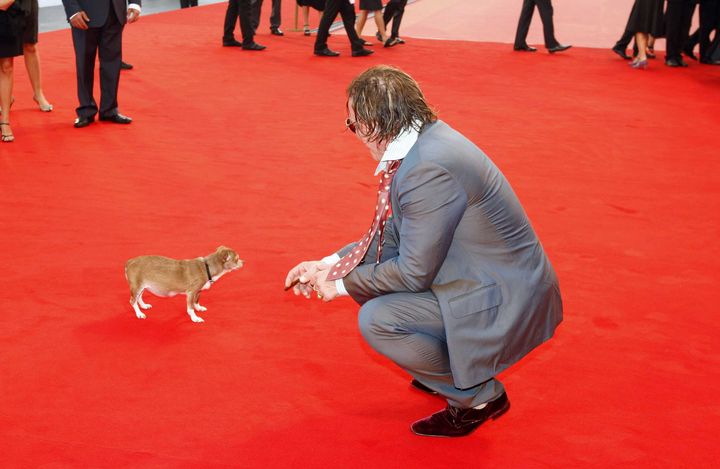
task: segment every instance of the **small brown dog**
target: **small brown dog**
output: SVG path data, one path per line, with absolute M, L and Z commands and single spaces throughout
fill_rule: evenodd
M 138 318 L 145 319 L 146 315 L 139 310 L 138 306 L 145 310 L 152 306 L 143 302 L 142 295 L 146 289 L 158 296 L 165 297 L 171 297 L 180 294 L 185 294 L 187 298 L 187 311 L 193 322 L 205 322 L 202 318 L 196 315 L 195 311 L 207 311 L 198 303 L 200 292 L 209 289 L 212 284 L 228 272 L 239 269 L 243 266 L 243 262 L 232 249 L 222 246 L 213 253 L 205 257 L 186 260 L 177 260 L 160 256 L 141 256 L 128 260 L 125 267 L 125 272 L 131 293 L 130 302 Z

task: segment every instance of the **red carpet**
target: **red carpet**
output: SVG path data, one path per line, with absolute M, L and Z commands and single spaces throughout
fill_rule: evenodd
M 352 59 L 343 34 L 333 35 L 331 46 L 344 54 L 336 60 L 312 57 L 312 38 L 259 36 L 269 49 L 258 54 L 219 47 L 223 5 L 146 17 L 126 30 L 125 56 L 137 69 L 122 74 L 120 110 L 136 119 L 131 126 L 99 124 L 74 130 L 75 82 L 69 31 L 44 34 L 40 42 L 48 96 L 57 108 L 49 116 L 36 110 L 19 60 L 12 121 L 17 142 L 0 145 L 0 251 L 3 317 L 0 333 L 0 451 L 3 467 L 240 467 L 244 468 L 573 467 L 703 467 L 718 459 L 720 359 L 718 316 L 720 165 L 718 147 L 720 74 L 710 66 L 674 71 L 654 62 L 646 72 L 634 71 L 606 51 L 579 48 L 561 56 L 514 54 L 507 45 L 419 40 L 361 59 Z M 503 170 L 523 202 L 560 276 L 567 314 L 557 336 L 502 376 L 513 406 L 509 413 L 462 440 L 439 440 L 412 436 L 409 423 L 443 407 L 443 402 L 408 389 L 408 377 L 365 345 L 356 328 L 356 306 L 348 298 L 328 304 L 296 298 L 281 289 L 286 271 L 301 259 L 322 257 L 362 232 L 373 204 L 374 164 L 361 144 L 344 130 L 344 89 L 355 74 L 378 63 L 396 64 L 416 77 L 443 119 L 479 144 Z M 184 312 L 184 298 L 145 298 L 154 306 L 145 322 L 134 318 L 123 273 L 124 260 L 144 253 L 186 258 L 208 254 L 222 243 L 235 248 L 247 262 L 245 269 L 228 275 L 202 296 L 205 324 L 193 324 Z

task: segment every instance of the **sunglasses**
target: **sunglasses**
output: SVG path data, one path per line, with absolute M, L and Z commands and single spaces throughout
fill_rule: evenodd
M 345 120 L 345 124 L 346 128 L 350 130 L 351 132 L 356 133 L 356 122 L 351 121 L 349 117 Z

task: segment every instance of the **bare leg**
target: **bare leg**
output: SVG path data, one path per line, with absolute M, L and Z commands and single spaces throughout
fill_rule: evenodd
M 638 32 L 635 37 L 638 49 L 638 54 L 633 63 L 641 62 L 642 61 L 647 60 L 648 35 L 647 33 L 642 33 Z
M 360 12 L 357 19 L 356 27 L 356 31 L 358 36 L 362 36 L 362 31 L 365 25 L 367 18 L 368 14 L 368 10 L 360 10 Z
M 52 110 L 52 106 L 46 99 L 42 90 L 41 74 L 39 57 L 39 53 L 35 44 L 24 44 L 23 51 L 26 67 L 32 86 L 34 94 L 34 98 L 42 111 Z
M 0 127 L 4 141 L 11 141 L 12 131 L 9 124 L 10 122 L 10 109 L 12 102 L 13 78 L 13 60 L 12 56 L 7 58 L 0 58 L 0 106 L 2 110 L 0 120 L 3 124 Z
M 383 43 L 387 42 L 388 38 L 385 27 L 385 25 L 382 14 L 382 11 L 375 11 L 374 19 L 377 29 L 380 34 L 382 38 Z

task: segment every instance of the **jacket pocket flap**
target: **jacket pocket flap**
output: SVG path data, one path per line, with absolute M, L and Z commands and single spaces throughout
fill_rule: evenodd
M 502 302 L 502 294 L 500 286 L 496 284 L 487 285 L 454 298 L 449 301 L 449 303 L 452 315 L 457 318 L 484 311 L 499 306 Z

